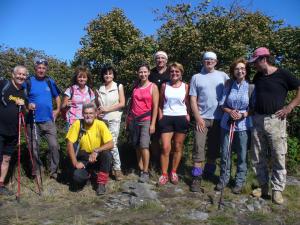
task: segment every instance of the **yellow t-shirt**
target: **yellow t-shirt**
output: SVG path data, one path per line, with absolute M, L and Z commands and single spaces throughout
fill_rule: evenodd
M 95 148 L 99 148 L 100 147 L 104 144 L 112 140 L 112 136 L 110 132 L 105 123 L 97 119 L 95 119 L 92 125 L 88 128 L 84 125 L 84 129 L 86 129 L 86 132 L 84 132 L 82 137 L 80 141 L 80 149 L 85 151 L 88 153 L 92 153 Z M 77 140 L 80 128 L 80 120 L 78 120 L 73 123 L 68 132 L 66 136 L 66 137 L 70 142 L 75 143 Z

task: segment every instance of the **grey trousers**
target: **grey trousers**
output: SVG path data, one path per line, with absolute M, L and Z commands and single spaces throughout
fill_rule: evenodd
M 57 141 L 57 132 L 55 124 L 53 121 L 48 121 L 46 122 L 37 122 L 35 125 L 31 124 L 27 124 L 27 131 L 29 138 L 29 143 L 33 152 L 35 169 L 34 173 L 38 171 L 38 166 L 40 165 L 41 166 L 39 146 L 41 137 L 45 137 L 47 141 L 49 149 L 50 169 L 50 174 L 56 173 L 58 169 L 59 163 L 59 151 L 60 147 Z

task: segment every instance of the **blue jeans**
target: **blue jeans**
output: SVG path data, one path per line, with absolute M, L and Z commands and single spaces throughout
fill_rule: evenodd
M 244 184 L 246 176 L 247 170 L 247 150 L 250 142 L 250 131 L 234 131 L 233 142 L 228 153 L 229 137 L 229 130 L 221 129 L 221 165 L 220 178 L 219 182 L 225 186 L 229 183 L 231 168 L 231 155 L 234 150 L 237 154 L 237 171 L 235 179 L 235 185 L 240 187 Z

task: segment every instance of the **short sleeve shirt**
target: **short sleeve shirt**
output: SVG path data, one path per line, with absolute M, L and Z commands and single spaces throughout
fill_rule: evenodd
M 31 84 L 30 93 L 28 93 L 28 103 L 34 103 L 36 106 L 35 114 L 35 118 L 36 122 L 44 122 L 53 121 L 53 114 L 52 116 L 53 109 L 52 98 L 56 98 L 60 93 L 58 88 L 56 84 L 53 79 L 49 78 L 52 88 L 53 94 L 45 79 L 41 80 L 37 79 L 34 75 L 29 77 Z M 26 82 L 25 81 L 24 86 L 26 88 Z
M 80 149 L 85 151 L 88 153 L 92 153 L 95 149 L 100 147 L 106 143 L 112 140 L 112 135 L 107 127 L 104 122 L 101 121 L 97 119 L 95 119 L 92 125 L 89 127 L 84 126 L 86 132 L 84 132 L 80 141 L 79 146 L 80 144 Z M 80 120 L 76 120 L 70 128 L 66 136 L 66 137 L 70 142 L 74 143 L 77 141 L 80 129 Z
M 284 106 L 288 91 L 295 90 L 300 87 L 300 80 L 298 79 L 286 70 L 278 68 L 274 73 L 269 75 L 265 75 L 261 73 L 257 73 L 252 81 L 255 85 L 255 112 L 262 114 L 273 114 Z
M 203 68 L 200 73 L 193 75 L 190 84 L 190 89 L 189 96 L 196 96 L 197 98 L 198 109 L 202 118 L 209 119 L 221 119 L 222 113 L 220 106 L 220 103 L 222 99 L 224 86 L 225 83 L 229 78 L 227 74 L 221 71 L 215 70 L 211 73 L 207 73 Z
M 71 97 L 71 92 L 73 92 L 72 99 L 72 104 L 66 115 L 67 119 L 71 126 L 76 120 L 81 119 L 83 118 L 82 113 L 82 108 L 84 104 L 94 101 L 95 97 L 94 93 L 90 88 L 90 92 L 88 87 L 86 85 L 83 91 L 81 91 L 78 85 L 72 85 L 74 86 L 68 88 L 64 93 L 66 96 Z
M 160 74 L 157 69 L 156 67 L 152 69 L 151 69 L 149 77 L 149 81 L 151 81 L 151 82 L 156 84 L 158 87 L 160 91 L 161 84 L 166 82 L 170 81 L 170 77 L 167 70 Z
M 22 89 L 18 89 L 13 85 L 11 81 L 8 81 L 9 82 L 9 86 L 7 90 L 5 91 L 4 96 L 4 100 L 7 105 L 5 107 L 1 99 L 0 101 L 0 134 L 2 134 L 8 136 L 14 136 L 18 134 L 18 107 L 16 104 L 17 99 L 23 99 L 25 102 L 25 97 L 24 90 Z M 1 80 L 0 83 L 0 91 L 1 93 L 7 81 L 3 80 Z M 0 151 L 2 150 L 1 148 Z

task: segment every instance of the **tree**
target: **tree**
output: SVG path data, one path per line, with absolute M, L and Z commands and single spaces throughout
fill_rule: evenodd
M 165 11 L 158 16 L 158 19 L 165 22 L 158 32 L 158 39 L 160 48 L 167 49 L 171 60 L 182 62 L 187 72 L 187 80 L 189 80 L 190 76 L 198 71 L 200 66 L 201 56 L 206 50 L 211 50 L 217 53 L 219 60 L 219 66 L 224 70 L 228 70 L 230 64 L 234 59 L 242 56 L 247 57 L 253 50 L 259 46 L 266 46 L 271 48 L 277 36 L 276 32 L 282 25 L 282 21 L 273 21 L 271 17 L 265 15 L 259 12 L 250 12 L 238 5 L 232 5 L 230 9 L 219 6 L 213 6 L 209 9 L 210 1 L 203 1 L 193 8 L 190 4 L 178 4 L 174 6 L 167 6 Z
M 48 74 L 55 79 L 59 87 L 63 90 L 67 87 L 68 83 L 66 80 L 70 80 L 72 73 L 71 67 L 67 65 L 67 63 L 46 55 L 44 52 L 35 50 L 28 48 L 21 48 L 15 49 L 6 47 L 0 45 L 0 67 L 1 75 L 10 79 L 13 68 L 17 65 L 22 65 L 26 66 L 30 74 L 34 74 L 34 58 L 43 58 L 49 61 L 49 67 Z
M 105 15 L 100 15 L 95 19 L 90 22 L 86 28 L 87 33 L 81 40 L 82 48 L 77 53 L 74 65 L 82 63 L 84 64 L 88 64 L 94 74 L 97 75 L 102 67 L 107 64 L 113 65 L 119 73 L 119 77 L 123 84 L 132 86 L 133 81 L 136 77 L 136 66 L 142 62 L 151 62 L 152 55 L 156 46 L 154 39 L 151 37 L 144 37 L 140 31 L 134 27 L 134 26 L 125 16 L 122 10 L 117 8 Z

